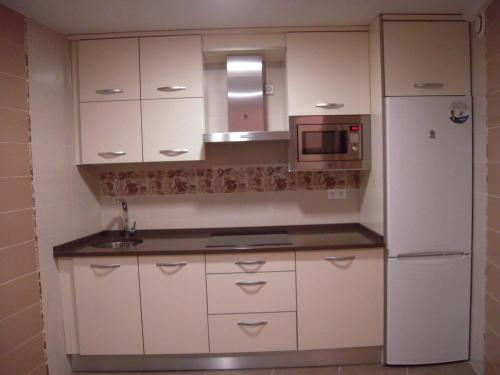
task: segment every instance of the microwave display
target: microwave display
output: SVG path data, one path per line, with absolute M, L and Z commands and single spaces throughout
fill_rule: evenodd
M 335 154 L 346 154 L 348 147 L 348 131 L 337 131 L 332 130 L 328 131 L 318 131 L 302 132 L 302 154 L 307 155 L 311 155 L 316 154 L 320 155 Z

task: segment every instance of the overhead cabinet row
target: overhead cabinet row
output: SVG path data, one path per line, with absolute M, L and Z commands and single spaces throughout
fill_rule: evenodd
M 187 160 L 199 160 L 204 158 L 202 136 L 204 130 L 203 75 L 203 62 L 201 50 L 201 35 L 165 37 L 133 38 L 80 41 L 77 45 L 81 160 L 83 164 Z

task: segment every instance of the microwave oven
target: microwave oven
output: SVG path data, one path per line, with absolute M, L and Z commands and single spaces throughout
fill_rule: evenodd
M 289 170 L 294 171 L 321 170 L 368 170 L 370 166 L 370 155 L 371 151 L 370 136 L 370 116 L 362 115 L 329 115 L 327 116 L 292 116 L 289 120 L 290 132 L 289 155 Z

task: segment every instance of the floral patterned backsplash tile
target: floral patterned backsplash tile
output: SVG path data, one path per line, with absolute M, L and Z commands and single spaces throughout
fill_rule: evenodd
M 323 190 L 337 188 L 359 188 L 359 171 L 325 171 L 303 172 L 289 172 L 286 165 L 271 166 L 233 167 L 218 167 L 199 169 L 158 170 L 130 171 L 112 171 L 102 172 L 100 176 L 100 191 L 102 196 L 122 196 L 217 193 L 254 192 L 311 190 Z

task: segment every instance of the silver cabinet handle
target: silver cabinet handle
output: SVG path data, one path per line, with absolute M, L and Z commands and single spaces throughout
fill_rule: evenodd
M 119 268 L 120 266 L 120 264 L 110 264 L 104 265 L 96 264 L 92 264 L 91 263 L 90 268 L 101 269 L 110 269 Z
M 433 256 L 455 256 L 466 255 L 466 253 L 461 251 L 420 251 L 422 252 L 417 252 L 397 255 L 396 258 L 409 258 Z
M 267 281 L 261 280 L 259 281 L 240 281 L 236 282 L 236 285 L 247 286 L 263 285 L 267 284 Z
M 439 89 L 443 87 L 444 85 L 443 83 L 435 82 L 425 82 L 421 83 L 415 83 L 414 86 L 415 88 L 430 89 Z
M 242 326 L 254 326 L 267 325 L 268 323 L 268 321 L 263 320 L 261 321 L 250 322 L 246 321 L 239 321 L 238 320 L 237 325 Z
M 331 261 L 338 261 L 353 260 L 357 257 L 355 256 L 329 256 L 324 258 L 326 259 L 324 260 Z
M 190 151 L 187 149 L 169 149 L 165 150 L 159 150 L 159 153 L 168 156 L 177 156 L 188 153 Z
M 315 106 L 318 108 L 332 109 L 336 109 L 343 108 L 344 106 L 344 104 L 340 103 L 317 103 Z
M 158 87 L 157 89 L 158 91 L 167 92 L 173 92 L 185 90 L 188 88 L 185 86 L 174 85 L 172 86 L 168 86 Z
M 259 265 L 264 264 L 267 262 L 263 260 L 245 260 L 243 261 L 237 261 L 236 260 L 235 265 L 240 265 L 238 266 L 245 265 Z
M 177 262 L 161 263 L 157 263 L 156 266 L 161 267 L 180 267 L 185 266 L 189 263 L 188 262 L 182 261 L 181 262 Z
M 122 151 L 112 151 L 110 152 L 102 152 L 98 153 L 98 156 L 100 156 L 104 158 L 112 158 L 120 156 L 126 155 L 126 152 Z
M 125 91 L 122 89 L 115 88 L 113 89 L 101 89 L 95 90 L 95 93 L 102 95 L 109 95 L 122 93 Z

